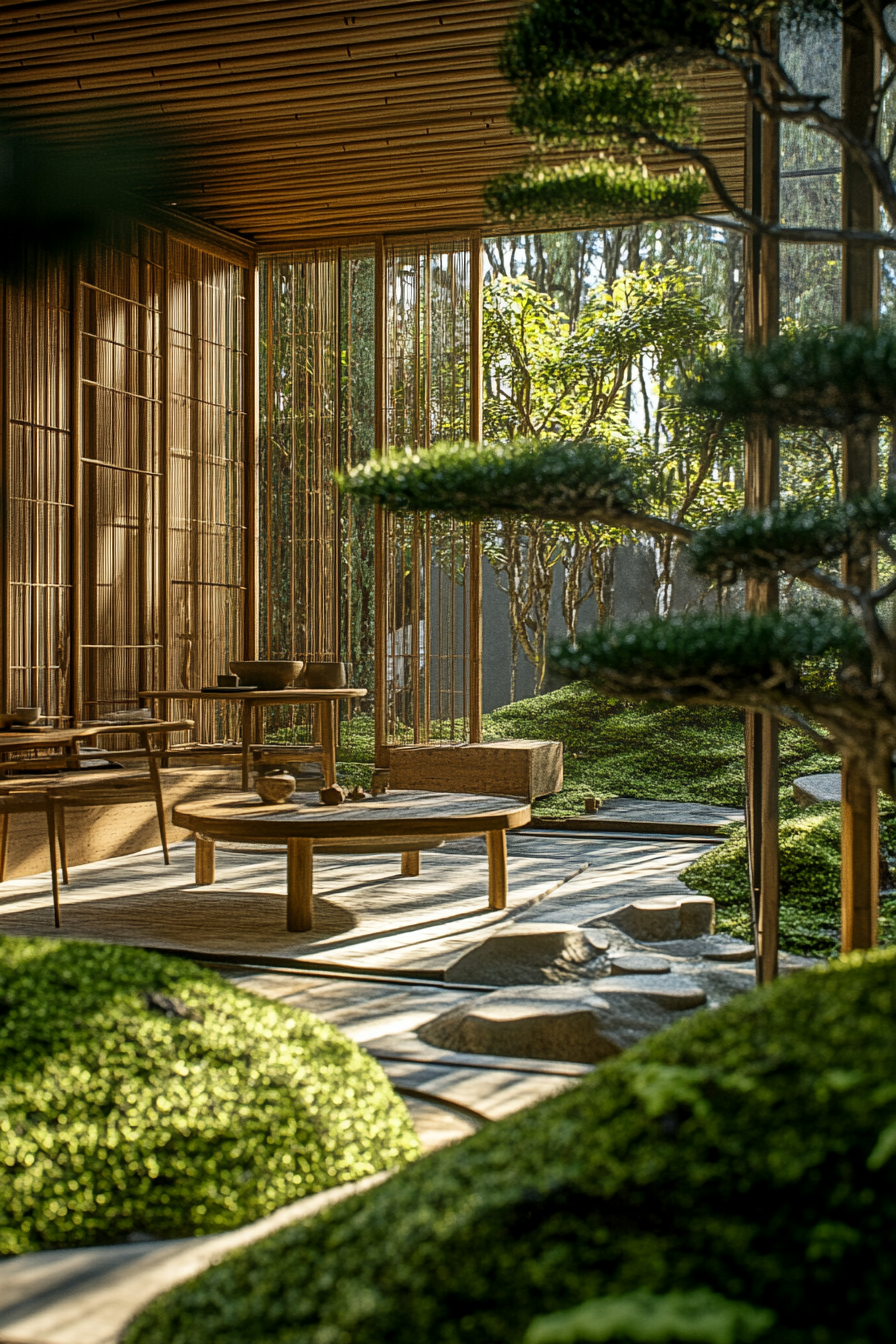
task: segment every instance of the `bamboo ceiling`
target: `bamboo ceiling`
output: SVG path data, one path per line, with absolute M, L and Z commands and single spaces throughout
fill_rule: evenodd
M 27 0 L 0 9 L 0 88 L 5 107 L 47 133 L 66 135 L 81 116 L 97 119 L 106 131 L 138 126 L 173 145 L 165 195 L 158 200 L 271 249 L 342 236 L 360 238 L 373 233 L 474 228 L 484 224 L 481 190 L 488 177 L 524 159 L 526 147 L 505 118 L 510 91 L 496 70 L 495 57 L 503 30 L 517 7 L 515 0 L 358 0 L 350 6 L 336 0 L 147 0 L 110 6 L 107 0 Z M 740 198 L 743 185 L 744 102 L 739 79 L 725 71 L 693 77 L 702 108 L 705 145 L 718 160 L 731 190 Z

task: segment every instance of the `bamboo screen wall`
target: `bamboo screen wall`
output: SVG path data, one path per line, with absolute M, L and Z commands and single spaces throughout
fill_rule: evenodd
M 338 248 L 262 258 L 259 280 L 261 339 L 259 568 L 261 581 L 260 645 L 263 656 L 350 661 L 353 683 L 376 690 L 376 703 L 361 704 L 362 713 L 375 707 L 377 744 L 464 738 L 468 732 L 470 703 L 470 626 L 474 590 L 478 593 L 478 549 L 472 557 L 469 529 L 447 521 L 371 514 L 340 500 L 330 478 L 333 471 L 363 460 L 383 446 L 425 447 L 442 438 L 464 438 L 470 433 L 470 237 L 371 248 Z
M 418 515 L 410 517 L 382 514 L 383 552 L 381 605 L 386 673 L 382 694 L 383 726 L 377 740 L 385 742 L 426 742 L 432 737 L 463 741 L 469 730 L 470 692 L 469 665 L 471 596 L 480 576 L 471 566 L 470 529 L 451 520 Z M 425 449 L 442 439 L 462 439 L 470 436 L 470 296 L 471 240 L 467 237 L 388 246 L 385 251 L 385 440 L 391 447 Z
M 261 577 L 260 646 L 263 657 L 350 661 L 354 685 L 374 686 L 374 547 L 372 514 L 341 501 L 331 482 L 331 472 L 368 458 L 374 450 L 374 325 L 375 255 L 372 248 L 322 250 L 262 260 L 259 281 L 261 323 L 259 572 Z
M 6 581 L 2 590 L 9 655 L 0 668 L 6 705 L 40 704 L 46 715 L 65 721 L 135 704 L 140 689 L 168 685 L 196 688 L 245 650 L 252 634 L 246 625 L 248 508 L 246 266 L 219 254 L 215 244 L 180 237 L 164 226 L 130 221 L 82 262 L 75 274 L 35 257 L 29 275 L 3 293 L 3 541 Z M 197 734 L 216 731 L 212 721 L 197 728 Z

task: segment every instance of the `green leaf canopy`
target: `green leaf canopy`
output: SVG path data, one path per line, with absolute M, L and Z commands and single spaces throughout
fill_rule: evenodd
M 728 584 L 743 576 L 765 579 L 777 575 L 780 571 L 838 561 L 844 554 L 859 558 L 867 553 L 869 544 L 896 531 L 896 490 L 883 493 L 875 493 L 822 507 L 808 508 L 796 501 L 780 508 L 756 514 L 746 512 L 733 514 L 719 524 L 702 529 L 694 535 L 690 548 L 692 564 L 697 573 Z
M 527 220 L 563 222 L 581 217 L 625 217 L 628 221 L 677 217 L 694 213 L 698 207 L 706 187 L 703 175 L 689 166 L 672 173 L 649 176 L 642 165 L 593 158 L 551 166 L 537 161 L 521 172 L 502 175 L 490 181 L 485 188 L 485 206 L 495 217 L 517 223 Z
M 341 489 L 352 498 L 376 502 L 395 512 L 445 513 L 461 519 L 476 520 L 505 513 L 574 522 L 594 517 L 612 523 L 628 517 L 638 501 L 627 464 L 618 449 L 597 440 L 542 442 L 517 440 L 509 444 L 483 448 L 467 443 L 438 443 L 423 454 L 394 452 L 365 462 L 349 473 L 335 477 Z
M 846 326 L 833 331 L 811 330 L 781 337 L 759 351 L 732 352 L 708 363 L 686 397 L 689 406 L 737 417 L 760 416 L 773 423 L 839 430 L 851 425 L 874 429 L 883 418 L 896 419 L 896 325 L 887 322 L 878 328 Z
M 699 614 L 599 627 L 581 638 L 576 646 L 563 642 L 552 647 L 553 664 L 568 676 L 592 682 L 598 689 L 613 695 L 711 702 L 738 701 L 739 693 L 753 691 L 792 687 L 799 679 L 799 667 L 808 659 L 834 655 L 844 663 L 870 668 L 871 654 L 860 627 L 854 621 L 820 612 L 772 612 L 757 614 L 734 614 L 718 618 Z

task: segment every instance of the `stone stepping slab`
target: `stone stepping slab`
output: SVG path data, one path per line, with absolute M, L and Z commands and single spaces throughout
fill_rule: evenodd
M 697 804 L 635 799 L 618 797 L 607 800 L 600 805 L 597 814 L 588 814 L 571 818 L 534 818 L 530 826 L 542 830 L 560 830 L 662 833 L 673 835 L 716 835 L 721 827 L 744 819 L 743 809 Z

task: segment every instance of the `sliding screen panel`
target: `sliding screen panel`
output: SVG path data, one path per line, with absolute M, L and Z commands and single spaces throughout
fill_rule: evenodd
M 262 657 L 349 662 L 352 684 L 370 688 L 371 701 L 361 703 L 360 713 L 370 713 L 374 682 L 374 550 L 372 509 L 358 508 L 339 496 L 332 475 L 370 457 L 374 444 L 374 250 L 343 248 L 263 258 L 259 278 L 260 340 L 260 467 L 259 500 L 260 647 Z
M 381 514 L 383 569 L 378 613 L 385 626 L 385 721 L 379 728 L 381 746 L 436 740 L 464 740 L 468 737 L 471 697 L 470 664 L 470 621 L 473 587 L 480 579 L 469 526 L 434 515 L 401 515 Z M 463 440 L 470 432 L 470 331 L 471 239 L 447 239 L 389 245 L 385 250 L 385 446 L 391 449 L 425 450 L 440 440 Z
M 5 498 L 6 580 L 8 659 L 3 669 L 5 708 L 39 705 L 47 716 L 63 723 L 72 715 L 72 571 L 71 560 L 73 493 L 71 414 L 71 288 L 69 270 L 34 255 L 20 283 L 9 285 L 4 296 L 5 398 L 6 427 L 2 493 Z
M 160 523 L 162 463 L 162 347 L 161 310 L 164 282 L 164 238 L 160 231 L 129 220 L 118 225 L 110 244 L 96 247 L 84 266 L 81 287 L 81 406 L 80 449 L 83 510 L 81 527 L 83 712 L 88 719 L 134 703 L 137 690 L 159 685 L 164 672 L 161 622 Z
M 228 671 L 229 661 L 244 657 L 246 586 L 251 569 L 246 557 L 247 352 L 246 325 L 247 270 L 208 249 L 169 235 L 167 246 L 167 471 L 166 516 L 168 544 L 167 681 L 169 689 L 196 689 L 216 682 L 217 675 Z M 217 703 L 192 706 L 191 715 L 197 718 L 196 738 L 208 742 L 234 736 L 233 712 Z

